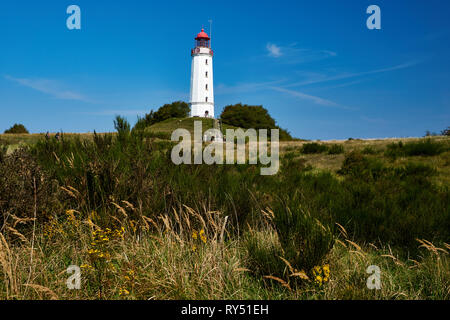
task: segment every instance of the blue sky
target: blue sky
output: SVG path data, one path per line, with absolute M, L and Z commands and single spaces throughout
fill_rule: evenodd
M 216 115 L 228 104 L 241 103 L 264 106 L 283 128 L 287 128 L 296 137 L 311 139 L 334 139 L 421 136 L 428 130 L 438 132 L 450 125 L 450 2 L 437 0 L 425 1 L 376 0 L 344 1 L 335 0 L 295 1 L 198 1 L 80 0 L 0 1 L 0 132 L 17 122 L 22 123 L 32 132 L 61 131 L 67 132 L 112 131 L 115 114 L 125 115 L 133 124 L 138 116 L 172 101 L 189 99 L 190 70 L 190 50 L 194 43 L 193 39 L 203 26 L 209 32 L 209 19 L 213 20 L 212 46 L 215 53 L 214 70 Z M 68 30 L 66 26 L 66 7 L 75 3 L 81 8 L 82 30 Z M 366 8 L 374 3 L 381 8 L 381 30 L 368 30 Z

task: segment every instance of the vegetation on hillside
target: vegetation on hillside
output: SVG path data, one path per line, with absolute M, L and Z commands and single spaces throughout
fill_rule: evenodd
M 238 104 L 226 106 L 220 116 L 223 123 L 231 125 L 237 127 L 245 128 L 246 129 L 250 128 L 257 129 L 279 129 L 280 135 L 280 140 L 284 141 L 293 139 L 288 131 L 277 126 L 275 121 L 269 114 L 267 110 L 261 106 L 254 106 Z
M 26 134 L 30 133 L 28 131 L 23 124 L 14 124 L 12 127 L 4 131 L 5 134 Z
M 170 104 L 166 104 L 158 109 L 156 112 L 151 111 L 142 118 L 139 118 L 132 130 L 136 130 L 145 131 L 147 136 L 151 137 L 155 137 L 163 139 L 170 139 L 171 132 L 178 128 L 184 128 L 193 131 L 193 121 L 203 121 L 203 131 L 214 127 L 213 119 L 199 118 L 186 119 L 189 115 L 190 108 L 188 104 L 179 100 Z M 252 106 L 237 104 L 239 105 L 227 106 L 221 114 L 222 126 L 224 133 L 227 128 L 242 128 L 246 129 L 250 128 L 259 129 L 280 129 L 280 141 L 293 140 L 288 131 L 282 129 L 277 126 L 275 121 L 262 106 Z
M 450 139 L 409 141 L 407 150 L 430 149 L 423 143 L 430 143 L 443 152 L 419 155 L 403 152 L 396 158 L 385 155 L 388 147 L 371 144 L 372 152 L 363 152 L 362 142 L 350 141 L 340 144 L 345 153 L 303 153 L 303 143 L 287 142 L 289 149 L 283 150 L 279 174 L 272 176 L 261 176 L 257 165 L 174 165 L 169 157 L 172 143 L 148 138 L 141 132 L 131 129 L 125 119 L 116 118 L 117 134 L 95 134 L 90 139 L 62 136 L 60 140 L 43 138 L 33 146 L 22 147 L 0 158 L 0 298 L 16 299 L 51 298 L 94 299 L 406 299 L 450 299 L 449 241 L 450 237 L 450 201 L 448 184 L 437 183 L 436 179 L 446 181 L 442 175 L 449 175 Z M 74 264 L 82 267 L 82 290 L 68 290 L 65 285 L 66 267 Z M 368 290 L 366 284 L 368 265 L 378 265 L 382 271 L 382 290 Z M 320 170 L 308 159 L 341 159 L 336 170 Z M 328 150 L 339 148 L 323 143 Z
M 189 105 L 185 102 L 181 101 L 177 101 L 170 104 L 166 104 L 161 107 L 155 112 L 152 110 L 142 118 L 139 118 L 133 129 L 136 130 L 142 130 L 149 126 L 162 121 L 173 118 L 184 118 L 189 116 L 190 110 Z

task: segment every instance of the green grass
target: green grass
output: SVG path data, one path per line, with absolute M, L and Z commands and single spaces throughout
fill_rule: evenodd
M 450 220 L 448 180 L 450 163 L 449 151 L 425 155 L 405 155 L 393 158 L 383 153 L 391 141 L 352 140 L 347 142 L 321 142 L 327 149 L 334 148 L 344 154 L 300 153 L 304 142 L 281 143 L 283 156 L 279 174 L 272 176 L 262 176 L 254 165 L 174 165 L 170 159 L 170 144 L 166 141 L 157 141 L 123 130 L 120 134 L 84 135 L 67 136 L 59 142 L 54 139 L 22 142 L 22 137 L 8 137 L 11 142 L 28 144 L 29 148 L 21 148 L 0 158 L 0 298 L 17 299 L 59 298 L 74 299 L 401 299 L 450 299 L 448 259 Z M 83 265 L 83 290 L 67 290 L 65 269 L 71 264 Z M 370 264 L 377 264 L 382 270 L 382 290 L 369 291 L 364 283 L 368 276 L 365 271 Z M 193 130 L 193 119 L 173 119 L 152 129 L 161 133 L 183 126 L 189 130 Z M 329 280 L 319 285 L 312 269 L 329 265 L 331 272 Z M 437 137 L 432 142 L 446 144 L 450 139 Z M 405 139 L 404 143 L 422 143 L 422 139 Z M 198 235 L 203 229 L 204 239 Z M 377 152 L 364 152 L 369 148 Z
M 205 131 L 214 127 L 214 119 L 208 118 L 171 118 L 173 119 L 168 119 L 150 126 L 145 129 L 146 132 L 157 133 L 162 133 L 171 134 L 175 130 L 179 128 L 183 128 L 189 130 L 193 137 L 194 131 L 194 121 L 202 121 L 202 130 Z M 230 126 L 223 123 L 223 130 L 230 129 L 236 129 L 236 127 Z

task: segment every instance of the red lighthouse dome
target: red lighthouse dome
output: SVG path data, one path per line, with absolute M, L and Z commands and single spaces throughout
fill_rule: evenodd
M 196 35 L 198 36 L 194 39 L 197 40 L 210 40 L 210 38 L 206 32 L 205 33 L 203 27 L 201 31 L 201 32 Z

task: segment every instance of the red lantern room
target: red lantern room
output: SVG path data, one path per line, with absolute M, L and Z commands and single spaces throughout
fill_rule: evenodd
M 203 28 L 199 34 L 198 32 L 196 39 L 195 37 L 196 43 L 196 47 L 203 47 L 210 48 L 210 38 L 206 32 L 205 33 Z

